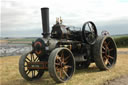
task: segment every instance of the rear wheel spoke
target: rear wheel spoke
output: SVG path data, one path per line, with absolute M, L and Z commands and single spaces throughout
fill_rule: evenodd
M 71 56 L 67 56 L 64 60 L 65 61 L 67 61 L 70 57 Z
M 102 50 L 102 54 L 105 54 L 104 50 L 103 52 Z
M 61 68 L 59 74 L 60 72 L 60 78 L 62 78 L 62 70 Z
M 112 48 L 110 49 L 109 50 L 109 51 L 113 51 L 115 49 Z
M 111 56 L 109 55 L 106 57 L 113 59 L 115 59 Z
M 75 66 L 74 62 L 75 64 L 74 58 L 70 50 L 66 48 L 57 48 L 53 51 L 52 51 L 49 57 L 48 64 L 49 64 L 48 68 L 50 75 L 50 77 L 51 75 L 53 79 L 57 82 L 64 82 L 70 79 L 72 76 L 74 72 L 74 66 L 75 68 L 74 64 Z M 73 69 L 70 69 L 71 68 Z
M 56 57 L 57 60 L 61 61 L 61 56 L 60 58 L 58 54 Z
M 108 58 L 108 63 L 107 64 L 111 65 L 110 61 L 109 60 Z
M 109 41 L 107 45 L 108 47 L 111 41 Z
M 55 65 L 60 65 L 60 63 L 55 63 Z
M 64 69 L 63 72 L 68 78 L 69 76 L 67 73 L 67 71 L 66 73 Z
M 64 66 L 65 69 L 69 68 L 73 68 L 71 66 L 67 65 Z
M 103 48 L 101 49 L 106 50 L 104 46 L 101 47 Z
M 61 59 L 63 63 L 64 61 L 64 51 L 62 51 L 61 55 Z
M 106 66 L 108 63 L 108 59 L 106 59 L 105 62 Z

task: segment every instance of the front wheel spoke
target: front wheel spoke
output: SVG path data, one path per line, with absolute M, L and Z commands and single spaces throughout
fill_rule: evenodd
M 33 61 L 32 56 L 29 57 L 31 57 L 31 61 Z
M 37 56 L 34 60 L 35 62 L 38 61 L 38 57 Z
M 28 72 L 29 70 L 28 69 L 24 72 Z
M 32 70 L 32 79 L 34 76 L 34 72 Z
M 29 63 L 27 62 L 29 61 L 25 60 L 26 63 Z
M 27 75 L 31 72 L 27 69 L 25 72 Z
M 31 62 L 31 61 L 27 56 L 26 58 L 27 60 Z
M 31 55 L 32 61 L 34 61 L 34 57 L 32 53 Z
M 30 73 L 29 69 L 26 73 L 28 75 Z
M 28 67 L 28 65 L 24 65 L 24 67 Z
M 33 73 L 34 75 L 35 78 L 35 69 Z

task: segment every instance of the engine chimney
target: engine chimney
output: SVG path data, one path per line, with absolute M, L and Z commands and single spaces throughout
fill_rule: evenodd
M 49 35 L 49 8 L 41 8 L 42 21 L 43 34 L 42 32 L 42 34 L 44 38 L 47 38 Z

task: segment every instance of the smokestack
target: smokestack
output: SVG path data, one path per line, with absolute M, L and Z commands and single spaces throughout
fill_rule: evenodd
M 42 22 L 43 33 L 42 34 L 44 38 L 47 38 L 49 35 L 49 8 L 48 8 L 44 7 L 46 8 L 41 8 Z

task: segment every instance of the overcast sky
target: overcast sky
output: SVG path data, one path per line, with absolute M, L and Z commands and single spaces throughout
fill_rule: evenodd
M 56 20 L 56 17 L 60 17 L 60 15 L 63 19 L 63 24 L 76 26 L 78 27 L 82 27 L 83 23 L 87 21 L 92 21 L 96 24 L 98 32 L 100 35 L 102 30 L 106 30 L 110 32 L 111 35 L 122 34 L 128 34 L 128 0 L 1 0 L 1 25 L 1 29 L 2 37 L 41 37 L 42 30 L 41 17 L 41 13 L 40 8 L 45 7 L 49 7 L 50 13 L 50 27 L 52 27 Z

